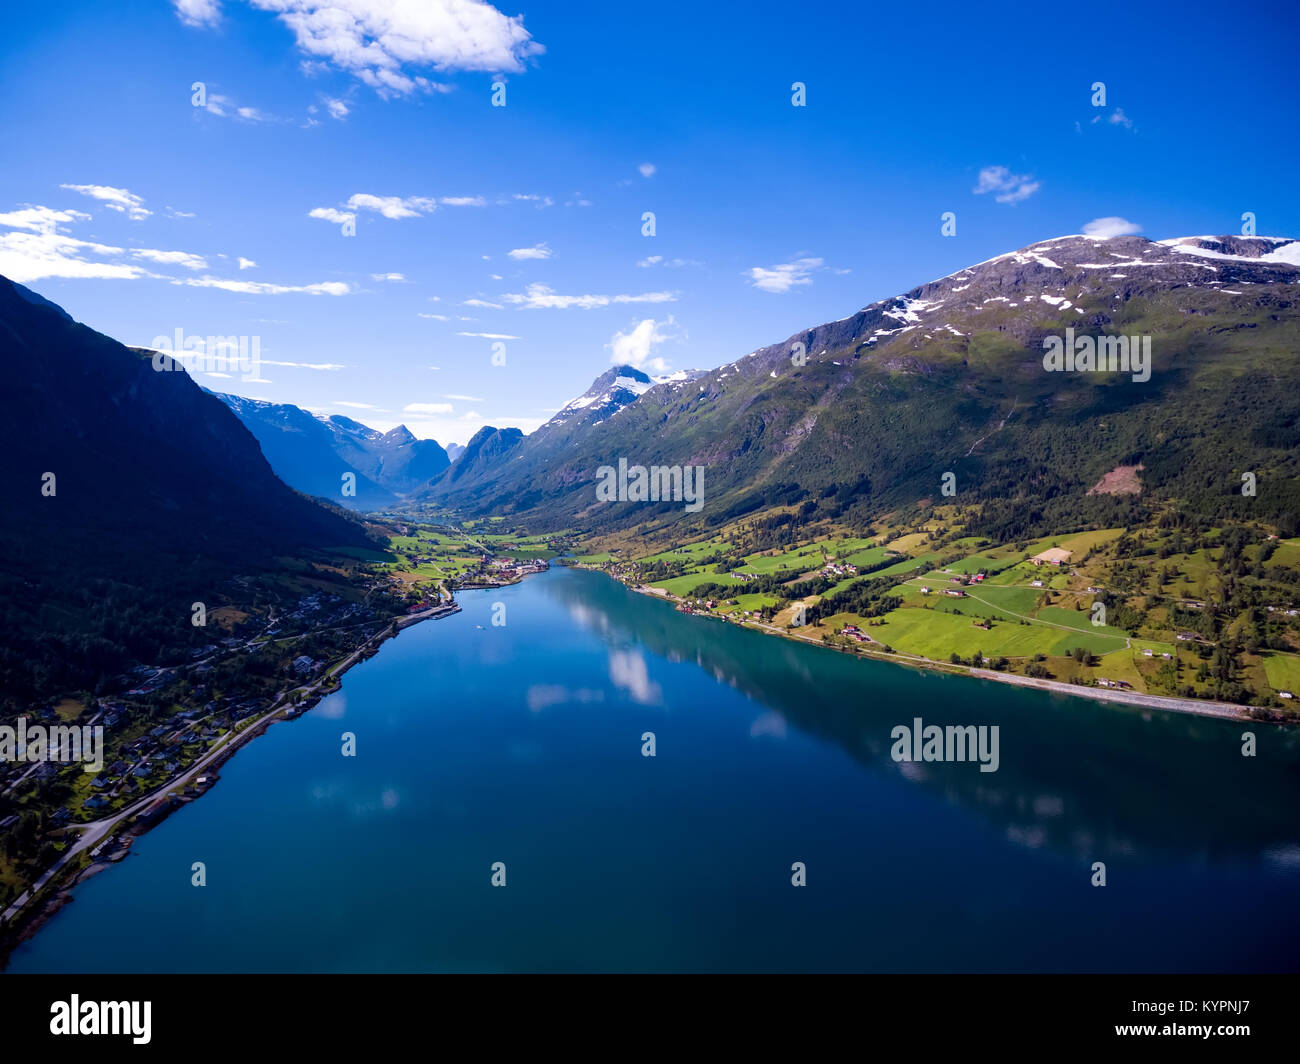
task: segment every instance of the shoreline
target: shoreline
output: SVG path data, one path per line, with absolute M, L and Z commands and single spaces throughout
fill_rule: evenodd
M 731 625 L 785 638 L 804 644 L 868 659 L 1037 689 L 1050 694 L 1068 695 L 1097 701 L 1254 724 L 1293 725 L 1300 722 L 1252 717 L 1250 707 L 1236 704 L 1099 688 L 960 665 L 900 652 L 888 653 L 855 647 L 842 647 L 760 622 L 731 620 L 723 616 L 705 614 L 707 618 Z M 661 588 L 628 584 L 598 567 L 574 566 L 599 572 L 634 592 L 677 605 L 687 601 Z
M 63 828 L 64 838 L 74 839 L 58 860 L 0 915 L 0 928 L 13 939 L 0 948 L 0 971 L 7 967 L 8 956 L 14 948 L 33 937 L 63 907 L 72 902 L 76 886 L 128 856 L 133 843 L 183 807 L 207 794 L 220 778 L 219 769 L 243 747 L 279 721 L 298 719 L 327 695 L 342 689 L 341 676 L 359 662 L 374 656 L 383 642 L 420 621 L 446 618 L 462 611 L 453 599 L 416 614 L 398 616 L 359 647 L 322 672 L 321 677 L 308 686 L 293 685 L 280 692 L 266 712 L 238 732 L 230 731 L 224 744 L 209 751 L 182 773 L 111 816 L 103 827 L 96 831 L 99 820 Z M 178 794 L 198 774 L 209 778 L 209 783 L 195 795 L 184 797 Z M 285 700 L 296 691 L 308 692 L 298 704 L 288 704 Z M 71 862 L 83 853 L 88 853 L 88 863 L 74 869 Z

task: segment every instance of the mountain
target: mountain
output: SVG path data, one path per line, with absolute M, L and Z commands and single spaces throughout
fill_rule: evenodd
M 685 371 L 666 376 L 652 377 L 631 365 L 614 366 L 598 377 L 584 394 L 566 403 L 550 420 L 544 428 L 553 433 L 561 428 L 590 427 L 605 421 L 635 401 L 657 384 L 689 381 L 701 375 L 698 371 Z
M 278 404 L 226 394 L 213 393 L 230 408 L 257 439 L 273 470 L 287 483 L 301 491 L 359 510 L 384 509 L 397 503 L 400 496 L 430 481 L 449 466 L 449 456 L 435 440 L 419 440 L 402 425 L 384 434 L 342 415 L 317 416 L 290 404 Z M 342 495 L 344 473 L 354 473 L 356 496 Z
M 451 462 L 455 462 L 460 455 L 464 452 L 465 448 L 464 446 L 453 442 L 448 444 L 445 449 L 448 457 Z
M 660 384 L 687 384 L 701 375 L 700 371 L 682 371 L 669 375 L 653 377 L 630 365 L 613 366 L 598 376 L 586 392 L 565 404 L 550 420 L 526 437 L 517 429 L 498 430 L 488 426 L 477 433 L 451 469 L 413 495 L 416 500 L 433 501 L 460 495 L 463 484 L 469 491 L 501 474 L 503 462 L 515 460 L 517 448 L 524 445 L 530 464 L 543 465 L 554 457 L 562 455 L 577 441 L 581 441 L 589 430 L 609 420 Z M 516 503 L 527 506 L 542 494 L 536 486 L 528 485 L 523 488 L 526 498 Z
M 803 514 L 858 519 L 939 499 L 945 473 L 953 473 L 957 501 L 987 503 L 990 518 L 1048 527 L 1087 512 L 1117 517 L 1152 500 L 1178 498 L 1205 513 L 1232 512 L 1294 527 L 1300 508 L 1296 479 L 1300 439 L 1300 242 L 1284 238 L 1190 237 L 1157 242 L 1138 237 L 1066 236 L 1009 252 L 769 345 L 697 378 L 655 385 L 605 417 L 585 412 L 602 405 L 600 385 L 496 462 L 431 485 L 437 501 L 473 513 L 514 514 L 536 526 L 704 530 L 767 507 L 798 503 Z M 622 458 L 631 464 L 704 467 L 705 505 L 699 514 L 685 512 L 681 503 L 596 503 L 597 470 Z M 1045 366 L 1044 338 L 1135 336 L 1151 350 L 1149 373 L 1052 371 Z M 1137 496 L 1088 492 L 1120 465 L 1140 467 Z M 1249 499 L 1240 494 L 1243 471 L 1270 486 Z
M 98 674 L 113 672 L 128 657 L 157 652 L 160 643 L 184 645 L 200 632 L 189 624 L 191 603 L 211 600 L 232 576 L 274 567 L 277 556 L 315 547 L 365 547 L 370 541 L 356 521 L 294 492 L 276 477 L 254 438 L 225 405 L 206 393 L 168 358 L 159 363 L 176 371 L 155 371 L 152 354 L 141 354 L 73 320 L 66 312 L 21 286 L 0 277 L 0 357 L 8 380 L 0 401 L 0 448 L 6 513 L 0 534 L 0 694 L 11 697 L 81 682 L 90 688 Z
M 431 483 L 436 487 L 426 487 L 421 497 L 428 497 L 438 491 L 452 489 L 462 478 L 473 480 L 490 474 L 504 458 L 523 442 L 523 433 L 517 428 L 498 429 L 490 426 L 484 426 L 474 435 L 453 464 L 438 478 Z

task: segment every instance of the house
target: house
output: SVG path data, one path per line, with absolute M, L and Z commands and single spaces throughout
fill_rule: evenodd
M 1142 652 L 1144 657 L 1153 657 L 1153 650 L 1149 648 L 1144 648 Z
M 1033 580 L 1030 586 L 1033 587 L 1040 588 L 1044 586 L 1044 582 L 1041 580 Z
M 1294 696 L 1292 692 L 1283 690 L 1285 691 L 1279 691 L 1279 697 L 1283 699 L 1291 700 Z
M 316 664 L 312 658 L 306 655 L 299 655 L 292 663 L 292 670 L 299 675 L 306 675 L 311 673 L 315 668 Z
M 1047 564 L 1057 566 L 1070 559 L 1072 552 L 1058 547 L 1052 547 L 1032 557 L 1031 561 L 1036 565 Z
M 930 588 L 927 586 L 922 586 L 920 589 L 921 594 L 926 595 L 930 594 Z
M 953 597 L 965 597 L 965 593 L 964 590 L 958 589 L 945 589 L 943 594 Z
M 1177 633 L 1176 638 L 1180 641 L 1195 641 L 1196 637 L 1195 633 L 1188 631 L 1182 631 Z

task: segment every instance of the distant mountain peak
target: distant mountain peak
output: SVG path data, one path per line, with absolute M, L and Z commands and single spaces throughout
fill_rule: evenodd
M 436 440 L 419 440 L 403 424 L 383 433 L 344 415 L 312 414 L 296 406 L 249 399 L 232 395 L 216 394 L 253 433 L 275 472 L 287 483 L 301 491 L 362 509 L 384 508 L 395 504 L 401 496 L 422 486 L 446 469 L 451 461 Z M 338 493 L 342 474 L 347 471 L 356 474 L 356 495 L 343 497 Z
M 557 426 L 581 423 L 596 424 L 609 419 L 657 385 L 669 383 L 679 383 L 694 379 L 700 375 L 699 371 L 680 371 L 665 375 L 653 376 L 634 366 L 624 364 L 614 366 L 602 373 L 584 393 L 564 405 L 547 424 Z

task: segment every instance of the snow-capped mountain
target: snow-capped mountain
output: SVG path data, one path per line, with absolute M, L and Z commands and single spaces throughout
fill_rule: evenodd
M 666 509 L 654 521 L 721 521 L 781 505 L 833 516 L 851 507 L 860 518 L 914 504 L 936 492 L 945 471 L 982 497 L 1020 506 L 1093 507 L 1086 492 L 1118 464 L 1142 465 L 1142 497 L 1187 498 L 1210 491 L 1231 492 L 1232 471 L 1264 469 L 1279 483 L 1300 460 L 1300 242 L 1284 237 L 1194 236 L 1161 240 L 1070 235 L 1010 251 L 869 305 L 844 318 L 808 328 L 711 371 L 661 383 L 630 367 L 614 367 L 499 462 L 432 494 L 470 512 L 519 513 L 558 526 L 639 524 L 651 516 L 644 508 L 595 507 L 594 470 L 617 460 L 706 467 L 710 485 L 702 519 Z M 1150 365 L 1141 373 L 1055 371 L 1044 363 L 1045 339 L 1069 335 L 1149 339 Z M 1296 506 L 1280 491 L 1253 506 L 1280 521 Z
M 666 375 L 652 376 L 630 365 L 613 366 L 598 377 L 586 392 L 565 404 L 547 423 L 553 426 L 594 425 L 607 420 L 657 385 L 686 382 L 700 376 L 700 371 L 680 371 Z

